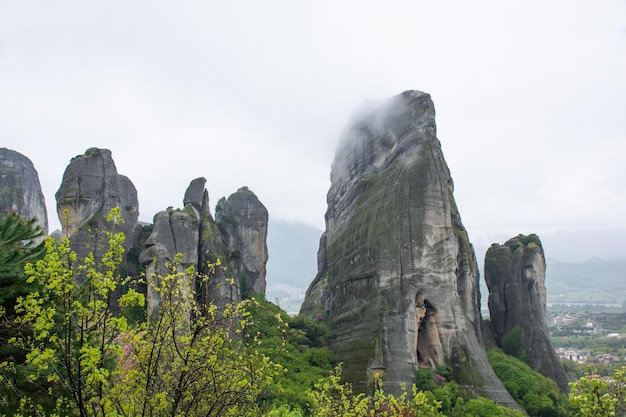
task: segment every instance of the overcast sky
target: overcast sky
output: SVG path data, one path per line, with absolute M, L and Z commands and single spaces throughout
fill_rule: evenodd
M 455 197 L 470 238 L 479 249 L 521 233 L 538 233 L 548 255 L 565 261 L 598 256 L 626 256 L 626 85 L 626 1 L 564 1 L 236 1 L 0 1 L 0 145 L 28 155 L 38 171 L 46 199 L 51 230 L 59 227 L 54 196 L 69 160 L 91 147 L 110 148 L 119 173 L 128 176 L 139 190 L 140 220 L 151 221 L 155 213 L 169 206 L 180 207 L 185 190 L 192 178 L 206 176 L 212 204 L 246 184 L 268 208 L 271 218 L 323 226 L 331 162 L 340 135 L 355 108 L 367 99 L 382 99 L 412 88 L 430 93 L 435 103 L 439 138 L 455 183 Z

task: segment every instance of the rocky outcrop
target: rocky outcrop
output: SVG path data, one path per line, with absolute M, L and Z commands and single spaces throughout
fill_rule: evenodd
M 37 172 L 31 160 L 25 156 L 15 151 L 4 148 L 0 148 L 0 213 L 15 212 L 25 218 L 37 218 L 37 223 L 47 236 L 48 233 L 48 221 L 46 207 Z
M 168 264 L 174 261 L 176 254 L 181 253 L 182 257 L 178 272 L 183 272 L 190 266 L 196 268 L 198 263 L 199 219 L 193 212 L 177 211 L 170 209 L 155 214 L 153 229 L 145 244 L 145 249 L 141 252 L 139 260 L 141 264 L 146 265 L 146 276 L 152 285 L 147 285 L 147 291 L 146 296 L 148 317 L 154 317 L 155 313 L 160 301 L 159 296 L 152 281 L 166 275 L 170 272 Z
M 555 381 L 562 392 L 568 392 L 568 380 L 564 369 L 551 344 L 547 323 L 547 314 L 545 276 L 546 267 L 543 249 L 539 238 L 532 234 L 528 236 L 520 235 L 509 240 L 504 245 L 494 244 L 488 249 L 485 259 L 485 278 L 489 291 L 489 306 L 492 328 L 499 347 L 504 347 L 512 353 L 525 357 L 532 369 Z M 513 336 L 519 340 L 512 340 Z
M 260 202 L 254 193 L 246 187 L 242 187 L 227 199 L 223 198 L 219 201 L 216 207 L 216 220 L 223 235 L 229 255 L 229 259 L 237 273 L 241 290 L 244 296 L 256 293 L 265 294 L 266 284 L 266 266 L 268 258 L 267 241 L 268 214 L 267 209 Z
M 112 209 L 118 207 L 125 222 L 116 227 L 116 231 L 124 232 L 126 237 L 125 246 L 128 251 L 134 244 L 134 239 L 138 221 L 138 201 L 137 192 L 130 179 L 118 173 L 110 151 L 106 149 L 90 148 L 84 154 L 73 158 L 64 173 L 61 185 L 55 196 L 57 203 L 57 211 L 62 227 L 62 236 L 70 238 L 72 247 L 79 255 L 84 257 L 89 250 L 86 245 L 91 243 L 93 239 L 89 232 L 97 230 L 110 230 L 111 226 L 106 222 L 106 218 Z
M 96 260 L 100 260 L 108 248 L 105 242 L 104 231 L 125 233 L 125 240 L 123 244 L 125 250 L 124 257 L 119 271 L 125 275 L 138 275 L 135 251 L 141 232 L 138 226 L 138 199 L 136 189 L 130 179 L 118 173 L 110 151 L 106 149 L 90 148 L 84 154 L 72 158 L 64 173 L 60 187 L 56 194 L 57 212 L 62 228 L 62 237 L 69 238 L 71 247 L 81 259 L 91 253 L 95 253 Z M 107 219 L 113 208 L 119 208 L 123 223 L 108 222 Z M 112 312 L 118 312 L 117 300 L 123 291 L 119 286 L 113 294 Z
M 268 256 L 266 242 L 268 217 L 267 211 L 254 194 L 244 187 L 226 199 L 220 201 L 216 209 L 216 221 L 211 215 L 209 208 L 209 194 L 205 188 L 206 178 L 196 178 L 190 183 L 183 200 L 184 208 L 176 210 L 171 208 L 157 214 L 154 218 L 154 228 L 140 256 L 140 262 L 146 266 L 147 279 L 153 281 L 170 272 L 166 266 L 178 254 L 183 255 L 179 269 L 183 270 L 193 265 L 198 273 L 210 277 L 206 283 L 190 277 L 190 287 L 195 289 L 200 304 L 214 303 L 220 305 L 230 302 L 237 302 L 249 293 L 256 292 L 265 293 L 265 268 Z M 147 296 L 149 314 L 153 315 L 158 307 L 159 300 L 158 296 L 149 285 Z M 214 267 L 219 259 L 220 267 Z
M 393 392 L 399 392 L 401 384 L 410 385 L 415 381 L 420 368 L 446 364 L 452 367 L 455 380 L 461 384 L 471 386 L 500 403 L 517 407 L 489 364 L 482 340 L 477 263 L 453 197 L 453 184 L 436 133 L 434 106 L 429 95 L 418 91 L 407 91 L 363 112 L 355 118 L 339 144 L 332 166 L 325 234 L 320 243 L 318 274 L 308 291 L 303 313 L 325 312 L 328 316 L 335 355 L 344 365 L 344 377 L 352 382 L 356 389 L 366 390 L 371 369 L 383 366 L 386 370 L 383 384 Z

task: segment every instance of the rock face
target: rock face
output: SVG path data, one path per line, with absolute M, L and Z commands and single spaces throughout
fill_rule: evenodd
M 62 226 L 62 233 L 64 237 L 69 237 L 73 249 L 81 256 L 85 256 L 88 250 L 84 245 L 93 239 L 88 235 L 90 230 L 106 230 L 109 226 L 105 220 L 112 208 L 119 207 L 125 222 L 116 229 L 125 233 L 126 239 L 125 246 L 128 251 L 133 245 L 138 219 L 138 201 L 137 192 L 131 181 L 126 177 L 118 173 L 110 152 L 106 149 L 90 148 L 84 154 L 73 158 L 64 173 L 61 185 L 55 196 L 57 203 L 57 213 Z
M 152 232 L 145 244 L 145 248 L 140 255 L 140 262 L 146 266 L 146 274 L 147 278 L 166 275 L 169 271 L 166 264 L 172 262 L 178 253 L 183 255 L 179 270 L 183 271 L 190 266 L 197 267 L 198 263 L 199 219 L 193 212 L 175 211 L 170 209 L 156 214 L 154 218 L 154 224 Z M 152 286 L 148 285 L 146 294 L 148 313 L 148 317 L 153 317 L 156 309 L 159 304 L 159 296 Z
M 268 259 L 266 241 L 268 218 L 267 211 L 254 194 L 244 187 L 226 199 L 220 201 L 216 209 L 216 221 L 210 214 L 208 193 L 205 188 L 206 178 L 197 178 L 190 183 L 183 200 L 184 206 L 182 210 L 168 209 L 157 214 L 154 218 L 154 228 L 140 256 L 140 262 L 146 266 L 146 274 L 149 280 L 168 273 L 165 263 L 172 261 L 177 253 L 182 255 L 181 270 L 192 265 L 200 273 L 211 277 L 205 286 L 195 281 L 193 285 L 198 295 L 198 301 L 205 304 L 212 303 L 221 304 L 240 301 L 247 293 L 256 292 L 265 293 L 265 266 Z M 149 314 L 153 315 L 158 307 L 159 301 L 157 294 L 149 287 L 147 297 Z M 219 259 L 222 264 L 220 268 L 210 267 Z
M 227 199 L 221 198 L 216 208 L 216 220 L 224 236 L 229 255 L 234 268 L 238 273 L 239 281 L 242 295 L 258 293 L 265 294 L 266 284 L 266 266 L 268 258 L 267 241 L 268 211 L 251 191 L 245 187 L 240 189 Z
M 29 158 L 15 151 L 4 148 L 0 148 L 0 213 L 15 212 L 25 218 L 37 218 L 37 223 L 42 229 L 46 236 L 48 233 L 48 223 L 47 212 L 44 198 L 39 181 L 38 174 Z
M 489 291 L 489 306 L 492 328 L 498 345 L 502 347 L 507 336 L 514 329 L 519 328 L 523 329 L 521 344 L 516 348 L 526 356 L 532 369 L 555 381 L 562 392 L 568 392 L 568 380 L 564 369 L 551 344 L 547 324 L 547 317 L 545 275 L 546 267 L 543 249 L 539 238 L 535 235 L 520 235 L 507 241 L 504 245 L 494 244 L 488 249 L 485 259 L 485 278 Z
M 387 389 L 398 392 L 401 384 L 412 385 L 420 368 L 446 364 L 452 367 L 455 380 L 464 385 L 469 385 L 502 404 L 517 406 L 489 365 L 483 345 L 479 305 L 478 272 L 475 256 L 460 218 L 453 196 L 453 184 L 436 135 L 434 106 L 429 95 L 418 91 L 407 91 L 361 113 L 346 132 L 336 152 L 331 173 L 331 186 L 327 197 L 326 230 L 320 242 L 318 257 L 319 271 L 308 291 L 302 312 L 306 314 L 325 312 L 329 319 L 334 350 L 338 361 L 345 363 L 343 376 L 361 390 L 367 390 L 370 369 L 383 366 L 386 370 L 384 384 Z

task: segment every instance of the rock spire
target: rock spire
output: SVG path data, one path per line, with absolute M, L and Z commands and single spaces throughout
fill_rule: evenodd
M 0 213 L 15 212 L 25 218 L 37 218 L 37 223 L 42 229 L 46 236 L 48 233 L 48 221 L 45 200 L 41 188 L 37 171 L 29 158 L 16 151 L 5 148 L 0 148 Z
M 532 234 L 527 236 L 521 235 L 510 239 L 502 245 L 492 244 L 485 256 L 485 280 L 489 290 L 489 306 L 492 328 L 498 345 L 502 348 L 508 335 L 517 328 L 521 336 L 520 345 L 513 347 L 519 352 L 509 352 L 525 356 L 532 369 L 555 381 L 562 392 L 568 392 L 568 381 L 566 373 L 551 344 L 547 323 L 546 288 L 545 284 L 546 266 L 542 244 L 538 236 Z
M 171 262 L 177 254 L 183 255 L 181 267 L 184 271 L 187 266 L 194 266 L 199 273 L 210 277 L 209 282 L 201 287 L 199 283 L 193 284 L 200 303 L 215 303 L 219 305 L 230 302 L 236 302 L 253 293 L 265 293 L 265 269 L 268 257 L 266 241 L 268 220 L 267 210 L 252 191 L 245 186 L 230 196 L 219 201 L 216 210 L 216 219 L 212 217 L 209 208 L 209 196 L 205 186 L 206 178 L 197 178 L 192 180 L 184 195 L 183 209 L 170 208 L 155 215 L 153 232 L 147 240 L 139 261 L 145 265 L 148 279 L 153 279 L 169 272 L 165 266 L 166 262 Z M 157 294 L 148 287 L 148 311 L 151 316 L 160 303 Z M 222 268 L 211 268 L 219 258 Z
M 85 245 L 91 241 L 90 231 L 109 229 L 106 218 L 113 208 L 120 208 L 121 215 L 124 219 L 124 224 L 117 227 L 116 231 L 124 232 L 126 237 L 125 246 L 128 251 L 134 244 L 134 238 L 138 221 L 138 198 L 136 189 L 130 179 L 118 173 L 110 149 L 89 148 L 84 154 L 72 158 L 64 173 L 60 187 L 55 196 L 57 203 L 57 212 L 62 228 L 62 236 L 70 238 L 72 248 L 83 258 L 89 250 Z
M 218 202 L 216 209 L 216 220 L 224 236 L 230 259 L 239 276 L 242 295 L 247 295 L 256 293 L 265 294 L 266 284 L 266 266 L 268 258 L 267 240 L 268 222 L 268 212 L 255 195 L 246 187 L 242 187 L 227 199 L 223 198 Z
M 326 229 L 321 241 L 318 256 L 319 271 L 308 291 L 302 312 L 309 314 L 322 312 L 328 315 L 335 354 L 344 365 L 344 377 L 354 383 L 356 389 L 366 390 L 371 369 L 385 367 L 384 386 L 397 393 L 402 385 L 413 384 L 421 367 L 452 366 L 455 381 L 469 385 L 502 404 L 517 406 L 489 365 L 482 337 L 479 303 L 478 271 L 474 253 L 453 198 L 453 183 L 436 134 L 434 105 L 429 95 L 418 91 L 407 91 L 382 103 L 363 110 L 352 121 L 337 149 L 331 171 L 331 185 L 327 196 Z

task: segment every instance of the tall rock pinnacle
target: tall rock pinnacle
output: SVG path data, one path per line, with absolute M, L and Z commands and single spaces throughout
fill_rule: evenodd
M 264 205 L 260 202 L 255 194 L 245 186 L 227 198 L 219 201 L 216 208 L 216 220 L 224 237 L 230 256 L 231 261 L 239 277 L 242 295 L 248 295 L 256 293 L 265 294 L 266 284 L 266 266 L 268 258 L 267 240 L 268 222 L 268 212 Z
M 126 236 L 125 246 L 127 250 L 134 244 L 133 239 L 138 221 L 138 202 L 137 191 L 130 179 L 118 173 L 110 151 L 106 149 L 90 148 L 82 155 L 76 156 L 71 160 L 64 173 L 61 185 L 56 194 L 58 216 L 63 229 L 63 236 L 70 238 L 73 248 L 79 255 L 84 256 L 90 251 L 84 245 L 92 239 L 89 235 L 91 230 L 107 230 L 106 218 L 113 208 L 118 207 L 125 222 L 119 228 Z
M 400 391 L 400 386 L 413 384 L 420 368 L 446 364 L 452 367 L 455 380 L 471 386 L 500 403 L 515 407 L 515 403 L 496 376 L 487 360 L 480 323 L 478 271 L 474 253 L 453 198 L 453 183 L 436 134 L 434 105 L 429 95 L 418 91 L 406 91 L 377 106 L 373 106 L 356 116 L 341 141 L 332 164 L 331 185 L 327 198 L 326 231 L 320 242 L 318 274 L 309 288 L 302 312 L 308 314 L 325 312 L 329 319 L 334 351 L 339 361 L 344 363 L 344 377 L 360 390 L 366 390 L 371 369 L 381 367 L 386 369 L 384 385 L 393 392 Z
M 265 273 L 268 256 L 266 242 L 268 219 L 267 210 L 252 191 L 244 187 L 230 196 L 219 201 L 216 208 L 216 219 L 212 217 L 209 208 L 209 196 L 205 186 L 206 178 L 197 178 L 192 180 L 184 195 L 182 210 L 170 208 L 155 215 L 153 232 L 147 240 L 139 259 L 146 267 L 146 274 L 149 282 L 169 272 L 166 264 L 174 259 L 177 253 L 182 255 L 181 272 L 189 266 L 195 266 L 197 272 L 210 277 L 209 282 L 196 282 L 194 286 L 199 304 L 206 305 L 213 303 L 220 305 L 238 301 L 253 293 L 265 293 Z M 160 303 L 158 295 L 149 284 L 147 294 L 148 310 L 150 317 L 156 313 Z M 222 263 L 220 268 L 212 267 L 218 260 Z
M 485 280 L 489 290 L 489 306 L 492 328 L 498 345 L 502 347 L 503 341 L 514 328 L 521 328 L 523 333 L 518 349 L 525 355 L 532 369 L 555 381 L 562 392 L 568 392 L 568 381 L 566 373 L 551 344 L 547 323 L 545 275 L 546 267 L 544 254 L 540 239 L 535 235 L 519 235 L 502 245 L 494 244 L 488 249 L 485 259 Z
M 0 148 L 0 213 L 15 212 L 25 218 L 37 218 L 37 224 L 42 228 L 46 236 L 48 233 L 48 221 L 46 207 L 37 172 L 29 158 L 15 151 L 4 148 Z

